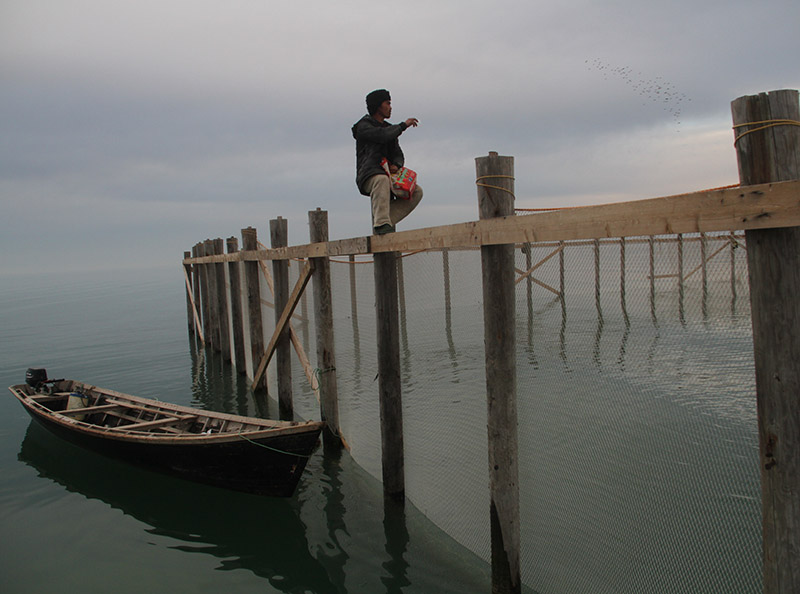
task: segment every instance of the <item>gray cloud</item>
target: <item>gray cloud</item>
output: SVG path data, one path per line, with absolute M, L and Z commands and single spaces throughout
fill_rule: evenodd
M 494 150 L 517 157 L 517 201 L 524 206 L 582 204 L 687 191 L 737 181 L 728 104 L 739 95 L 800 86 L 795 60 L 800 44 L 795 31 L 800 7 L 794 0 L 681 2 L 665 3 L 571 1 L 559 4 L 503 0 L 490 4 L 475 1 L 407 2 L 398 11 L 376 16 L 373 3 L 353 0 L 286 5 L 272 3 L 152 0 L 123 5 L 96 0 L 6 1 L 0 9 L 0 197 L 4 214 L 0 232 L 4 258 L 0 274 L 28 269 L 32 263 L 49 268 L 118 266 L 169 262 L 205 237 L 230 236 L 249 224 L 265 229 L 270 218 L 288 217 L 292 243 L 306 242 L 307 210 L 328 209 L 332 237 L 358 236 L 369 232 L 368 202 L 354 188 L 352 125 L 363 113 L 365 92 L 382 86 L 391 89 L 396 118 L 419 117 L 422 124 L 401 137 L 408 162 L 419 171 L 427 197 L 405 228 L 452 223 L 476 218 L 473 158 Z M 31 228 L 45 229 L 31 242 Z

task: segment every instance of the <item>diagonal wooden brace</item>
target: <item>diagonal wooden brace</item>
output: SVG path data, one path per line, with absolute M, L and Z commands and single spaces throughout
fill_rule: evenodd
M 275 330 L 256 371 L 252 380 L 253 385 L 257 385 L 267 366 L 276 348 L 278 341 L 286 327 L 314 270 L 313 262 L 309 259 L 302 270 L 292 293 L 289 297 L 287 304 L 281 316 L 276 325 Z

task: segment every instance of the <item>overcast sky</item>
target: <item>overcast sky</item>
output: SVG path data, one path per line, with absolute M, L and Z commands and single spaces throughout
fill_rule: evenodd
M 555 1 L 417 0 L 389 3 L 355 0 L 288 2 L 261 0 L 0 0 L 0 275 L 14 272 L 175 265 L 192 245 L 207 238 L 239 236 L 242 227 L 255 226 L 263 243 L 268 243 L 270 218 L 288 218 L 291 244 L 308 243 L 307 211 L 320 207 L 329 212 L 331 239 L 361 236 L 371 232 L 368 199 L 359 195 L 354 183 L 354 142 L 349 128 L 365 113 L 364 95 L 377 87 L 391 90 L 395 121 L 417 116 L 421 124 L 400 136 L 408 165 L 418 171 L 426 198 L 399 230 L 477 220 L 474 158 L 494 151 L 515 157 L 517 207 L 548 207 L 618 201 L 674 194 L 738 182 L 729 103 L 738 96 L 785 88 L 800 89 L 800 2 L 796 0 Z

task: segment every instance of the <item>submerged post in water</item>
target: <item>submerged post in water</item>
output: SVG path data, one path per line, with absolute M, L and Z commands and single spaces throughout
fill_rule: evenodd
M 800 227 L 746 230 L 755 361 L 762 495 L 764 593 L 800 592 L 800 459 L 798 452 L 800 429 L 800 302 Z M 782 90 L 737 98 L 731 103 L 740 180 L 742 186 L 800 179 L 800 107 L 797 90 Z
M 288 325 L 280 334 L 275 350 L 279 408 L 280 419 L 292 420 L 293 414 L 292 380 L 290 335 Z M 289 264 L 287 259 L 276 259 L 272 260 L 274 295 L 274 312 L 276 327 L 279 322 L 288 303 L 290 290 L 289 285 Z M 287 247 L 288 243 L 288 220 L 281 217 L 270 221 L 271 248 Z
M 487 399 L 488 450 L 491 506 L 490 511 L 491 537 L 492 592 L 521 593 L 518 459 L 516 385 L 515 302 L 514 283 L 515 279 L 514 244 L 481 246 L 483 287 L 485 356 Z M 479 210 L 480 219 L 514 216 L 514 157 L 505 157 L 491 151 L 487 157 L 476 158 Z

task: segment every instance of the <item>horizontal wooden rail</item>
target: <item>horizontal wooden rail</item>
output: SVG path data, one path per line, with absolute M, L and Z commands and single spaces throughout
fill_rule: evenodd
M 381 236 L 362 237 L 288 247 L 185 259 L 183 264 L 194 264 L 353 255 L 395 251 L 474 247 L 515 243 L 580 240 L 685 233 L 732 231 L 800 226 L 800 180 L 742 187 L 718 189 L 658 198 L 601 205 L 578 207 L 527 215 L 513 216 L 398 232 Z

